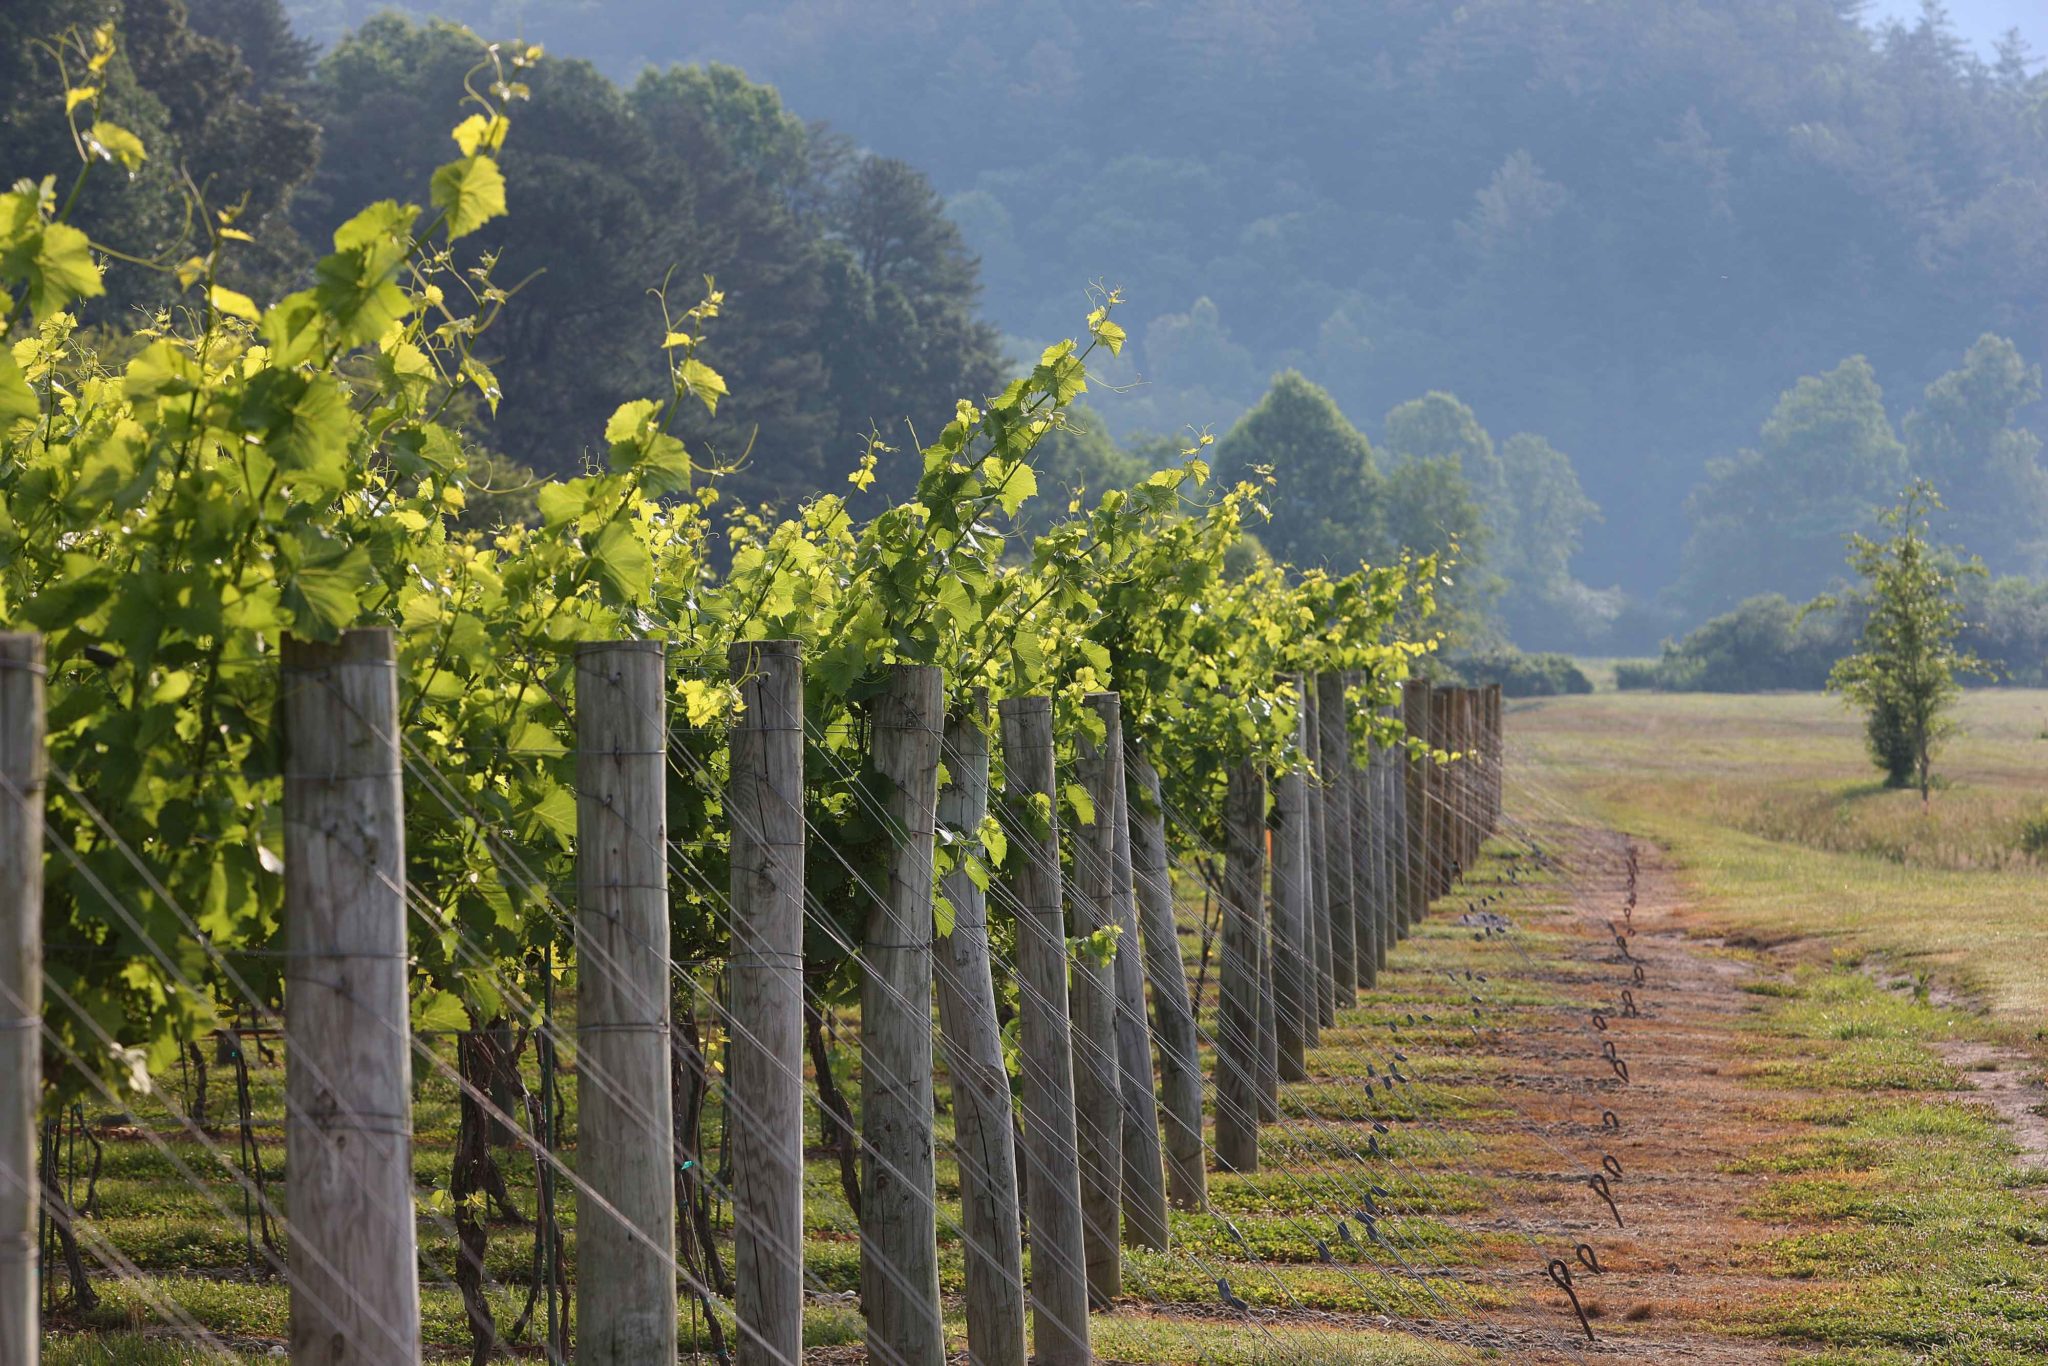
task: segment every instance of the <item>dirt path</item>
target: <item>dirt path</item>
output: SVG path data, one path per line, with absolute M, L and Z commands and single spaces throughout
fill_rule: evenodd
M 1509 1061 L 1508 1074 L 1489 1077 L 1518 1116 L 1497 1128 L 1488 1155 L 1497 1188 L 1512 1206 L 1491 1227 L 1520 1225 L 1536 1238 L 1542 1252 L 1524 1246 L 1527 1265 L 1499 1268 L 1490 1276 L 1518 1292 L 1518 1305 L 1501 1316 L 1514 1360 L 1546 1362 L 1625 1354 L 1637 1360 L 1704 1363 L 1777 1362 L 1785 1351 L 1771 1344 L 1729 1337 L 1698 1327 L 1731 1304 L 1775 1291 L 1758 1248 L 1777 1231 L 1741 1215 L 1754 1187 L 1725 1168 L 1785 1130 L 1735 1076 L 1739 1021 L 1757 1010 L 1759 998 L 1741 989 L 1760 969 L 1710 942 L 1688 939 L 1682 925 L 1686 909 L 1673 870 L 1654 848 L 1639 846 L 1638 900 L 1625 959 L 1608 924 L 1625 922 L 1627 870 L 1624 840 L 1608 832 L 1576 832 L 1563 854 L 1570 884 L 1549 914 L 1528 912 L 1528 926 L 1563 936 L 1563 943 L 1541 960 L 1518 965 L 1573 1005 L 1520 1015 L 1500 1036 L 1495 1056 Z M 1566 1261 L 1597 1340 L 1588 1342 L 1540 1260 L 1544 1253 Z M 1623 1226 L 1585 1179 L 1610 1158 L 1607 1180 Z M 1610 1043 L 1628 1073 L 1625 1083 L 1603 1049 Z M 1576 1243 L 1602 1268 L 1595 1274 L 1574 1255 Z

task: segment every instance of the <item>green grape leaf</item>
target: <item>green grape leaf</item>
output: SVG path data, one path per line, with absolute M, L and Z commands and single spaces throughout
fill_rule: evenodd
M 654 564 L 647 543 L 633 526 L 623 520 L 614 520 L 600 532 L 590 554 L 599 580 L 615 598 L 629 602 L 641 600 L 653 586 Z
M 0 425 L 19 419 L 33 419 L 40 415 L 40 407 L 36 395 L 29 385 L 18 363 L 4 346 L 0 346 Z
M 338 381 L 327 375 L 305 376 L 292 371 L 270 369 L 262 372 L 250 384 L 236 415 L 236 427 L 259 437 L 290 485 L 320 494 L 339 493 L 347 484 L 349 476 L 349 443 L 356 421 Z
M 138 170 L 147 157 L 145 146 L 137 135 L 120 125 L 105 121 L 100 121 L 93 124 L 84 135 L 87 146 L 93 153 L 107 160 L 116 162 L 131 172 Z
M 92 257 L 89 240 L 83 231 L 64 223 L 44 223 L 35 218 L 35 200 L 29 195 L 9 194 L 0 205 L 0 279 L 26 280 L 31 311 L 39 321 L 63 310 L 78 300 L 97 297 L 104 293 L 100 270 Z M 20 228 L 9 221 L 24 203 L 31 221 Z
M 374 577 L 368 551 L 364 545 L 321 540 L 307 547 L 295 537 L 279 536 L 280 549 L 299 552 L 296 565 L 282 579 L 282 600 L 297 632 L 314 639 L 332 639 L 341 630 L 355 623 L 360 611 L 360 594 Z
M 575 480 L 551 482 L 541 487 L 536 497 L 536 504 L 545 524 L 552 527 L 573 521 L 583 516 L 589 510 L 592 488 L 589 480 Z
M 430 186 L 430 203 L 444 215 L 444 223 L 449 241 L 459 239 L 506 212 L 505 181 L 502 173 L 491 156 L 471 155 L 444 165 L 434 172 Z

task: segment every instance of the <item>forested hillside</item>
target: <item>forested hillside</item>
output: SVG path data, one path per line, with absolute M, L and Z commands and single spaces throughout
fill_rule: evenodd
M 1430 389 L 1454 391 L 1497 430 L 1540 432 L 1576 460 L 1583 483 L 1613 516 L 1584 554 L 1585 578 L 1647 594 L 1678 575 L 1685 499 L 1707 461 L 1750 443 L 1780 390 L 1861 353 L 1905 406 L 1987 329 L 2038 359 L 2048 338 L 2048 136 L 2039 66 L 2013 47 L 1986 63 L 1944 26 L 1867 30 L 1844 0 L 1643 0 L 1591 7 L 1576 0 L 1315 0 L 1148 4 L 712 1 L 678 16 L 656 0 L 447 0 L 440 11 L 541 39 L 622 75 L 677 59 L 725 59 L 778 86 L 792 105 L 932 174 L 983 263 L 990 314 L 1008 334 L 1051 336 L 1090 280 L 1114 281 L 1130 295 L 1130 373 L 1148 384 L 1101 410 L 1117 431 L 1230 424 L 1284 367 L 1298 368 L 1362 421 Z M 355 17 L 354 0 L 294 0 L 301 19 L 329 33 Z
M 1877 27 L 1837 0 L 1654 0 L 1595 8 L 1553 0 L 1164 5 L 708 3 L 677 19 L 648 0 L 444 0 L 402 17 L 350 0 L 189 0 L 189 26 L 172 0 L 34 0 L 0 15 L 0 125 L 31 147 L 65 136 L 21 37 L 116 8 L 127 12 L 129 125 L 181 155 L 151 159 L 125 187 L 96 181 L 85 216 L 104 240 L 169 241 L 177 226 L 139 217 L 180 164 L 219 202 L 289 227 L 240 269 L 259 300 L 307 269 L 346 205 L 421 192 L 458 110 L 466 40 L 429 13 L 550 44 L 523 103 L 527 136 L 503 158 L 509 198 L 521 212 L 493 248 L 520 297 L 487 349 L 507 400 L 475 423 L 509 459 L 546 471 L 575 469 L 602 417 L 652 378 L 663 280 L 726 288 L 730 325 L 710 342 L 734 396 L 686 434 L 737 468 L 724 487 L 748 503 L 842 486 L 873 438 L 905 453 L 1013 358 L 1036 354 L 1099 286 L 1122 290 L 1130 343 L 1094 406 L 1044 457 L 1054 482 L 1097 486 L 1211 431 L 1233 470 L 1274 474 L 1273 551 L 1296 561 L 1458 544 L 1457 605 L 1525 645 L 1638 651 L 1757 592 L 1810 596 L 1841 572 L 1841 543 L 1915 474 L 1947 493 L 1953 533 L 2001 574 L 2048 573 L 2048 476 L 2040 464 L 2038 359 L 2048 347 L 2048 79 L 2017 37 L 1986 61 L 1937 15 Z M 234 79 L 188 80 L 221 43 L 241 50 Z M 914 473 L 908 455 L 883 453 L 879 491 L 900 493 Z M 114 308 L 153 302 L 138 272 Z

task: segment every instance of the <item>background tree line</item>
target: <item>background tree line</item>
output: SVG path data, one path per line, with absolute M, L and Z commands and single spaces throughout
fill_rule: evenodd
M 1581 555 L 1580 577 L 1647 602 L 1686 575 L 1678 607 L 1692 619 L 1757 590 L 1751 582 L 1710 585 L 1698 557 L 1684 561 L 1687 498 L 1705 464 L 1749 445 L 1787 382 L 1860 354 L 1899 394 L 1917 394 L 1987 330 L 2038 360 L 2048 343 L 2048 79 L 2020 40 L 1989 50 L 1967 45 L 1937 7 L 1898 25 L 1850 0 L 1219 0 L 1109 7 L 1080 0 L 704 0 L 682 23 L 662 0 L 411 0 L 493 31 L 525 31 L 624 79 L 648 64 L 717 58 L 776 85 L 793 105 L 929 172 L 982 264 L 989 315 L 1011 337 L 1055 337 L 1091 279 L 1125 287 L 1132 391 L 1098 405 L 1113 435 L 1228 427 L 1284 368 L 1298 369 L 1361 420 L 1432 389 L 1456 393 L 1502 432 L 1539 432 L 1575 459 L 1581 480 L 1611 515 Z M 325 39 L 386 0 L 290 0 L 295 16 Z
M 775 92 L 723 67 L 650 69 L 624 87 L 574 57 L 541 63 L 521 104 L 521 136 L 502 159 L 508 199 L 522 206 L 491 247 L 520 301 L 492 331 L 487 362 L 502 382 L 503 406 L 475 416 L 495 448 L 517 463 L 554 474 L 576 470 L 607 414 L 660 379 L 659 341 L 667 324 L 655 288 L 671 277 L 689 297 L 715 276 L 728 301 L 715 348 L 733 396 L 681 435 L 740 468 L 728 487 L 746 502 L 840 486 L 877 428 L 899 449 L 945 425 L 959 396 L 991 392 L 1003 367 L 996 331 L 978 316 L 976 266 L 925 175 L 785 110 Z M 348 211 L 381 198 L 422 199 L 432 169 L 446 160 L 476 45 L 449 24 L 378 15 L 322 53 L 296 34 L 275 0 L 29 0 L 0 14 L 0 125 L 19 164 L 57 164 L 64 132 L 55 66 L 34 38 L 116 17 L 124 42 L 108 112 L 158 151 L 134 178 L 96 177 L 82 215 L 96 238 L 176 255 L 185 225 L 164 218 L 163 176 L 188 174 L 216 208 L 246 202 L 243 226 L 280 245 L 246 266 L 233 284 L 263 300 L 298 282 Z M 100 305 L 101 318 L 161 304 L 175 277 L 128 271 L 129 287 Z M 908 461 L 882 462 L 877 495 L 900 493 L 915 477 Z
M 1982 61 L 1936 15 L 1874 32 L 1835 0 L 1663 0 L 1589 9 L 1555 0 L 1082 8 L 1036 0 L 1023 18 L 987 4 L 706 5 L 681 27 L 649 1 L 449 0 L 433 7 L 479 27 L 551 40 L 504 166 L 515 205 L 576 204 L 586 213 L 515 213 L 498 255 L 522 297 L 490 341 L 506 400 L 472 421 L 513 462 L 571 470 L 606 413 L 653 378 L 644 340 L 665 326 L 655 284 L 716 276 L 732 318 L 712 343 L 734 395 L 683 435 L 743 467 L 729 487 L 744 502 L 842 486 L 873 433 L 903 451 L 1067 317 L 1090 279 L 1127 287 L 1129 381 L 1046 447 L 1047 474 L 1066 487 L 1121 482 L 1211 429 L 1228 471 L 1273 470 L 1271 550 L 1300 564 L 1459 546 L 1452 600 L 1471 645 L 1637 651 L 1760 592 L 1810 597 L 1840 575 L 1842 536 L 1864 529 L 1910 475 L 1932 477 L 1952 509 L 1941 528 L 2004 574 L 2048 573 L 2048 479 L 2026 417 L 2038 406 L 2048 287 L 2048 86 L 2015 38 Z M 468 49 L 446 24 L 337 0 L 23 0 L 0 14 L 0 132 L 28 151 L 65 137 L 32 36 L 118 14 L 127 42 L 109 111 L 161 149 L 130 182 L 96 178 L 86 216 L 102 239 L 174 248 L 183 225 L 161 220 L 161 177 L 184 173 L 267 230 L 239 285 L 260 297 L 304 276 L 344 205 L 419 193 L 444 148 Z M 914 474 L 904 456 L 882 460 L 879 491 L 899 494 Z M 144 273 L 101 312 L 156 304 Z M 1920 401 L 1894 419 L 1878 377 Z

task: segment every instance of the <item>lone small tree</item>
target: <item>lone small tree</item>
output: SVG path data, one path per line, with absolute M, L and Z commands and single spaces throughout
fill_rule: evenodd
M 1932 749 L 1953 727 L 1945 714 L 1960 690 L 1958 674 L 1988 672 L 1981 661 L 1955 644 L 1963 622 L 1957 584 L 1962 574 L 1984 575 L 1983 565 L 1932 543 L 1929 516 L 1943 507 L 1933 484 L 1922 478 L 1909 486 L 1896 506 L 1880 514 L 1882 538 L 1852 535 L 1849 562 L 1866 585 L 1853 597 L 1869 611 L 1858 650 L 1834 664 L 1827 687 L 1867 712 L 1866 733 L 1874 762 L 1886 772 L 1890 787 L 1918 786 L 1924 805 L 1930 797 Z

